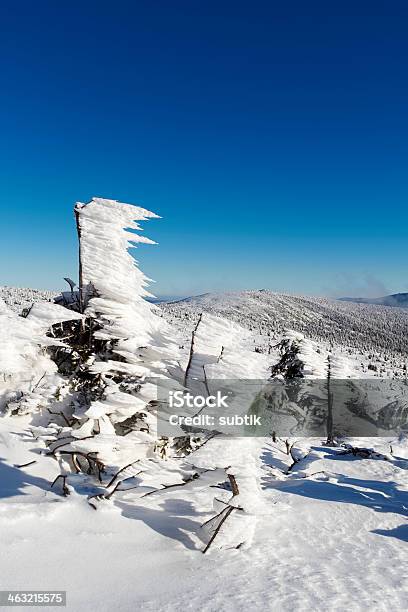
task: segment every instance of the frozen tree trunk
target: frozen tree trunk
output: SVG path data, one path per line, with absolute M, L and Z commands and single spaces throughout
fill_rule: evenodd
M 202 319 L 202 313 L 201 313 L 198 320 L 196 325 L 192 333 L 191 343 L 190 348 L 189 359 L 186 368 L 184 378 L 184 384 L 185 388 L 187 386 L 188 378 L 194 354 L 194 350 L 195 336 Z M 205 370 L 203 365 L 204 373 L 205 376 Z
M 331 365 L 330 356 L 328 356 L 327 386 L 327 401 L 328 405 L 327 422 L 327 436 L 326 445 L 332 445 L 334 441 L 333 430 L 333 394 L 331 391 Z
M 79 276 L 78 280 L 79 294 L 79 310 L 82 314 L 84 309 L 83 296 L 83 276 L 82 267 L 81 244 L 81 230 L 79 218 L 79 205 L 77 204 L 74 209 L 78 239 L 78 268 Z

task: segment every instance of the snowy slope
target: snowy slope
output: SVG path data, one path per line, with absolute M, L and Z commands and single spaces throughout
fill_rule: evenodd
M 264 334 L 270 334 L 272 338 L 289 328 L 302 333 L 311 340 L 332 342 L 357 349 L 386 351 L 390 354 L 408 355 L 406 340 L 408 333 L 408 310 L 367 304 L 357 304 L 322 298 L 275 293 L 266 290 L 230 293 L 210 294 L 188 298 L 174 303 L 160 304 L 169 317 L 184 315 L 191 316 L 204 311 L 231 319 L 252 330 Z

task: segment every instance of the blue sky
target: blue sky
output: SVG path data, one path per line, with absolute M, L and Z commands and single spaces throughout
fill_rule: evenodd
M 408 6 L 406 2 L 286 2 L 138 1 L 56 3 L 45 0 L 37 3 L 11 0 L 0 3 L 1 123 L 0 160 L 1 203 L 0 284 L 57 289 L 63 285 L 62 276 L 76 276 L 76 240 L 72 206 L 76 200 L 87 201 L 93 194 L 141 204 L 164 217 L 146 224 L 145 234 L 161 243 L 154 247 L 144 246 L 134 252 L 146 273 L 157 281 L 153 289 L 157 294 L 186 295 L 212 291 L 258 288 L 326 295 L 371 295 L 408 290 L 407 207 L 408 120 L 407 115 Z

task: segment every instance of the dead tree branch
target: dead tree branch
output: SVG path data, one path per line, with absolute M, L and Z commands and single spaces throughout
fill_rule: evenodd
M 232 498 L 227 502 L 227 506 L 219 513 L 214 517 L 205 522 L 202 527 L 215 520 L 220 517 L 220 520 L 214 532 L 209 541 L 203 550 L 204 555 L 209 549 L 220 531 L 222 526 L 234 510 L 238 510 L 243 511 L 243 509 L 239 507 L 231 505 L 231 501 L 237 496 L 239 495 L 239 488 L 234 475 L 228 473 L 228 478 L 231 486 L 232 494 Z

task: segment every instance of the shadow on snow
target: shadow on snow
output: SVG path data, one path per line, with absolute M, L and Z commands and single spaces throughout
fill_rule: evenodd
M 139 506 L 121 501 L 117 502 L 117 506 L 121 508 L 123 516 L 134 520 L 140 520 L 162 536 L 178 541 L 187 548 L 193 550 L 198 548 L 187 532 L 194 533 L 200 528 L 201 523 L 193 520 L 188 517 L 196 513 L 191 503 L 181 499 L 168 499 L 159 504 L 160 510 L 145 506 Z
M 408 491 L 398 488 L 397 483 L 363 479 L 337 474 L 335 478 L 337 482 L 316 480 L 305 478 L 291 478 L 284 481 L 273 481 L 266 484 L 265 488 L 273 488 L 290 494 L 318 500 L 357 505 L 372 509 L 377 512 L 392 513 L 408 518 Z M 393 537 L 408 542 L 408 525 L 402 525 L 396 528 L 388 530 L 384 529 L 373 530 L 372 533 L 389 537 Z M 326 453 L 322 458 L 340 461 L 361 461 L 361 458 L 350 455 L 340 455 L 336 449 L 324 449 Z
M 35 486 L 46 491 L 50 491 L 50 483 L 45 479 L 27 474 L 22 469 L 4 463 L 4 459 L 0 457 L 0 499 L 13 497 L 17 495 L 26 495 L 24 488 L 28 486 Z

